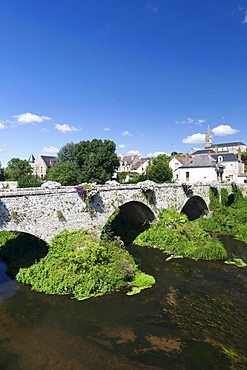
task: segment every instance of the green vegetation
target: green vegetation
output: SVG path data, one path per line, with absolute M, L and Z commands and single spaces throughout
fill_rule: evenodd
M 169 168 L 169 163 L 170 157 L 164 154 L 161 154 L 154 159 L 151 165 L 147 167 L 146 176 L 147 174 L 147 179 L 155 182 L 158 183 L 172 182 L 173 173 L 170 167 Z
M 197 220 L 193 221 L 188 221 L 187 216 L 179 213 L 173 210 L 167 210 L 165 209 L 160 212 L 158 224 L 151 224 L 149 229 L 140 234 L 133 242 L 137 244 L 142 245 L 156 246 L 164 250 L 165 253 L 168 253 L 183 257 L 188 257 L 196 260 L 201 259 L 211 260 L 216 259 L 226 259 L 227 253 L 221 242 L 214 238 L 208 233 L 201 228 Z
M 27 160 L 22 160 L 18 158 L 12 158 L 7 164 L 6 172 L 5 172 L 4 176 L 5 180 L 12 181 L 18 181 L 18 186 L 23 188 L 28 187 L 38 187 L 42 184 L 41 183 L 37 177 L 37 176 L 33 175 L 32 172 L 32 168 L 28 162 Z
M 154 279 L 140 272 L 134 260 L 129 253 L 115 242 L 100 241 L 91 232 L 84 230 L 70 232 L 66 232 L 57 235 L 52 239 L 48 254 L 38 262 L 27 268 L 21 268 L 15 278 L 24 283 L 32 285 L 32 289 L 49 294 L 70 294 L 75 298 L 80 300 L 100 295 L 121 289 L 126 286 L 135 286 L 148 287 L 155 283 Z M 140 282 L 140 276 L 142 277 Z
M 234 195 L 234 201 L 229 207 L 220 205 L 218 202 L 213 209 L 213 217 L 208 219 L 200 218 L 198 221 L 199 225 L 205 230 L 209 232 L 228 233 L 235 236 L 238 239 L 244 242 L 247 242 L 247 197 L 243 197 L 239 194 L 239 190 L 236 188 Z
M 65 162 L 57 162 L 54 166 L 47 169 L 47 172 L 45 178 L 47 180 L 60 182 L 59 183 L 64 186 L 75 185 L 79 182 L 77 182 L 78 168 L 73 163 Z
M 79 168 L 78 183 L 89 182 L 95 182 L 101 184 L 105 183 L 108 180 L 110 180 L 114 172 L 119 165 L 119 161 L 116 152 L 115 154 L 116 147 L 115 143 L 110 140 L 103 140 L 94 139 L 91 141 L 82 141 L 75 145 L 73 152 L 75 159 L 76 163 Z
M 82 141 L 76 144 L 72 143 L 65 144 L 58 153 L 57 157 L 54 161 L 54 166 L 48 169 L 45 179 L 58 182 L 65 186 L 74 185 L 81 183 L 94 183 L 103 184 L 111 178 L 116 169 L 119 165 L 119 161 L 116 152 L 115 154 L 116 146 L 112 140 L 103 140 L 94 139 L 90 141 Z

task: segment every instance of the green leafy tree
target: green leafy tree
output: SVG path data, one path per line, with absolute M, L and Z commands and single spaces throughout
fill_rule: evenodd
M 117 175 L 117 180 L 120 184 L 124 183 L 125 178 L 126 180 L 127 174 L 126 172 L 118 172 Z
M 158 163 L 159 161 L 163 161 L 167 163 L 170 161 L 171 157 L 172 156 L 168 156 L 167 154 L 161 154 L 159 155 L 155 158 L 153 159 L 152 164 L 154 164 L 154 165 Z
M 53 159 L 53 164 L 55 164 L 59 162 L 68 162 L 74 164 L 76 164 L 75 158 L 73 152 L 75 145 L 75 144 L 71 142 L 72 143 L 67 143 L 67 144 L 63 146 L 57 154 L 57 157 Z
M 94 139 L 91 141 L 82 141 L 75 145 L 73 153 L 75 157 L 76 162 L 79 167 L 79 171 L 78 182 L 89 182 L 104 183 L 111 178 L 114 172 L 119 165 L 119 161 L 116 152 L 115 154 L 116 147 L 115 142 L 108 140 L 103 140 Z
M 0 162 L 0 181 L 4 181 L 4 169 L 2 167 L 1 160 Z
M 147 179 L 151 180 L 157 183 L 171 182 L 172 180 L 173 174 L 171 169 L 166 161 L 160 159 L 148 167 L 147 166 L 146 176 L 147 174 Z
M 22 160 L 18 158 L 12 158 L 7 164 L 7 166 L 5 174 L 5 179 L 11 181 L 18 181 L 19 187 L 33 187 L 40 186 L 41 182 L 37 180 L 37 177 L 32 174 L 32 168 L 28 162 L 27 160 Z
M 6 174 L 6 178 L 11 181 L 19 181 L 24 177 L 30 176 L 32 173 L 32 169 L 30 165 L 27 160 L 22 160 L 18 158 L 13 158 L 7 163 Z
M 134 174 L 133 178 L 128 181 L 129 184 L 135 184 L 139 182 L 141 182 L 147 180 L 147 176 L 148 175 L 144 174 L 137 175 L 139 174 L 135 175 Z
M 54 166 L 47 169 L 47 172 L 45 178 L 47 180 L 56 181 L 60 183 L 60 184 L 64 186 L 75 185 L 77 184 L 78 170 L 77 166 L 72 163 L 66 162 L 57 162 Z

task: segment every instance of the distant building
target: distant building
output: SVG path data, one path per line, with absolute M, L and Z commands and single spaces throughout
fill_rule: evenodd
M 178 168 L 185 164 L 185 163 L 189 161 L 190 157 L 188 153 L 181 155 L 174 155 L 170 161 L 169 160 L 169 165 L 173 172 L 173 180 L 179 180 L 179 173 Z
M 117 173 L 121 172 L 125 172 L 126 174 L 125 182 L 127 182 L 131 179 L 136 175 L 146 174 L 146 169 L 151 162 L 153 160 L 149 158 L 143 158 L 137 155 L 130 156 L 120 155 L 118 157 L 120 165 L 119 166 L 115 174 L 115 178 L 117 175 Z
M 244 143 L 237 141 L 239 142 L 233 142 L 217 144 L 213 144 L 212 141 L 212 136 L 211 131 L 209 126 L 208 126 L 205 137 L 205 140 L 204 149 L 208 150 L 212 150 L 216 152 L 225 152 L 237 154 L 239 151 L 244 152 L 246 151 L 247 147 Z
M 36 160 L 33 155 L 31 155 L 28 160 L 29 163 L 33 169 L 33 174 L 39 177 L 40 178 L 44 178 L 46 174 L 47 169 L 53 166 L 53 160 L 57 157 L 53 156 L 49 156 L 39 155 L 38 156 Z

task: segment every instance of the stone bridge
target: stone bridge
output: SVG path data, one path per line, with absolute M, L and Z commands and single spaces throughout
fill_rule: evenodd
M 74 187 L 63 187 L 52 189 L 36 188 L 0 189 L 0 231 L 4 230 L 25 232 L 33 235 L 45 241 L 49 242 L 52 237 L 64 230 L 72 231 L 73 230 L 86 229 L 90 230 L 99 235 L 110 216 L 119 208 L 121 217 L 123 222 L 134 227 L 139 227 L 149 221 L 155 221 L 158 217 L 159 211 L 164 208 L 172 208 L 188 215 L 189 219 L 194 219 L 200 216 L 203 212 L 208 210 L 209 202 L 209 185 L 198 184 L 194 185 L 193 194 L 186 195 L 181 185 L 164 183 L 166 184 L 155 184 L 152 193 L 152 197 L 148 197 L 148 192 L 145 194 L 139 184 L 129 184 L 117 186 L 99 185 L 96 187 L 98 192 L 88 204 L 78 195 Z M 219 188 L 223 187 L 227 189 L 229 194 L 231 191 L 231 184 L 218 184 Z

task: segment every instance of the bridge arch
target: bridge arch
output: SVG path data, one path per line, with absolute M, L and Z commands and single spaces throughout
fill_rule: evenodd
M 186 214 L 188 218 L 190 221 L 198 218 L 204 213 L 209 211 L 208 207 L 206 203 L 202 197 L 195 195 L 197 196 L 194 196 L 190 197 L 183 207 L 181 211 L 181 213 Z
M 148 206 L 142 202 L 136 201 L 130 201 L 126 202 L 119 206 L 112 216 L 110 216 L 103 229 L 102 234 L 106 232 L 110 232 L 114 236 L 120 236 L 124 243 L 128 244 L 132 243 L 136 236 L 145 230 L 149 228 L 149 222 L 152 222 L 156 220 L 156 213 Z

